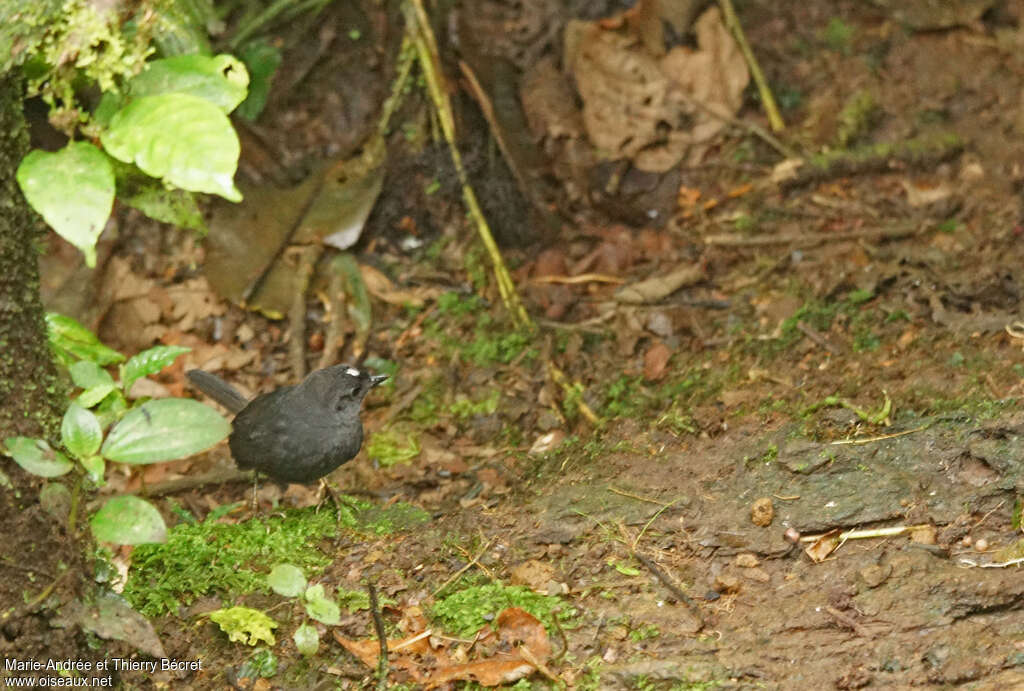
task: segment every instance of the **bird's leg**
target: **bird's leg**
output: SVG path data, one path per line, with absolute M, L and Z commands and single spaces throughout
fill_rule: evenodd
M 258 494 L 259 472 L 253 472 L 253 480 L 251 502 L 251 507 L 254 513 L 258 512 Z
M 328 481 L 327 478 L 320 478 L 319 494 L 317 502 L 317 512 L 318 512 L 328 493 L 335 507 L 336 515 L 336 522 L 340 524 L 342 520 L 341 511 L 342 505 L 341 497 L 334 488 Z

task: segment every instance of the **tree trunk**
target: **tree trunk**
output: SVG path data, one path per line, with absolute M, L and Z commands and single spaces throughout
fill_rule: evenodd
M 43 437 L 55 440 L 62 408 L 62 389 L 48 344 L 39 289 L 38 246 L 44 229 L 38 217 L 28 205 L 17 185 L 16 170 L 28 147 L 28 136 L 22 108 L 23 88 L 17 69 L 0 75 L 0 441 L 11 436 Z

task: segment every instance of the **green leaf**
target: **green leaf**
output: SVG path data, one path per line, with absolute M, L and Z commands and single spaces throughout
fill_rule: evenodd
M 307 582 L 301 570 L 297 567 L 291 564 L 277 564 L 268 575 L 267 580 L 268 584 L 274 592 L 286 597 L 295 597 L 300 595 L 306 587 Z
M 104 484 L 105 466 L 105 462 L 102 456 L 98 455 L 94 455 L 79 459 L 87 474 L 92 481 L 98 485 Z
M 327 598 L 322 584 L 316 584 L 307 589 L 305 595 L 305 605 L 307 613 L 310 617 L 326 625 L 337 625 L 340 621 L 340 609 L 337 603 Z
M 102 427 L 105 429 L 118 420 L 127 412 L 128 408 L 127 402 L 123 395 L 115 388 L 114 395 L 110 395 L 101 400 L 99 404 L 95 407 L 93 411 L 99 419 Z
M 103 455 L 110 460 L 132 464 L 144 464 L 181 459 L 207 449 L 224 439 L 230 432 L 230 423 L 212 408 L 191 399 L 168 398 L 149 401 L 131 410 L 112 428 L 102 448 Z
M 210 54 L 209 36 L 221 33 L 224 29 L 211 0 L 190 0 L 184 1 L 155 3 L 147 7 L 147 11 L 152 13 L 154 21 L 150 34 L 160 53 L 167 56 L 198 53 Z
M 213 56 L 193 54 L 174 56 L 149 62 L 146 69 L 132 78 L 127 88 L 132 98 L 173 93 L 188 94 L 205 100 L 221 109 L 225 113 L 230 113 L 246 98 L 248 91 L 249 75 L 244 64 L 232 55 L 224 54 Z
M 616 561 L 610 564 L 620 573 L 627 576 L 637 576 L 641 574 L 641 571 L 624 563 L 619 561 Z
M 272 630 L 279 625 L 271 618 L 261 611 L 245 607 L 237 606 L 214 611 L 209 614 L 211 620 L 218 624 L 222 631 L 228 634 L 230 640 L 243 642 L 253 646 L 262 641 L 271 646 L 275 645 L 275 638 Z
M 159 372 L 173 363 L 178 356 L 191 351 L 188 347 L 160 345 L 150 348 L 133 356 L 121 366 L 121 372 L 122 388 L 126 394 L 137 379 Z
M 99 385 L 114 383 L 113 379 L 107 371 L 93 361 L 87 360 L 82 360 L 74 364 L 68 368 L 70 375 L 75 386 L 86 389 Z
M 72 318 L 49 311 L 45 316 L 48 332 L 48 340 L 57 357 L 69 367 L 78 359 L 90 360 L 100 365 L 108 365 L 124 361 L 124 355 L 102 344 L 92 332 Z
M 113 117 L 110 127 L 101 137 L 102 144 L 112 156 L 122 161 L 133 162 L 146 173 L 186 190 L 218 194 L 232 201 L 240 201 L 242 197 L 232 181 L 237 166 L 240 148 L 238 138 L 226 115 L 209 101 L 189 94 L 171 93 L 143 97 L 133 101 Z
M 166 525 L 160 513 L 151 503 L 130 494 L 110 498 L 90 519 L 90 525 L 94 536 L 97 541 L 134 545 L 152 543 L 162 543 L 166 541 Z
M 98 104 L 92 114 L 93 123 L 99 127 L 104 128 L 108 127 L 113 117 L 126 103 L 126 95 L 122 92 L 105 91 L 102 95 Z
M 193 192 L 180 189 L 168 189 L 154 180 L 155 184 L 139 187 L 133 195 L 117 195 L 120 201 L 140 211 L 150 218 L 161 222 L 196 231 L 204 236 L 209 232 Z
M 308 623 L 304 623 L 296 629 L 292 637 L 297 650 L 304 656 L 309 657 L 313 655 L 317 652 L 319 645 L 319 635 L 316 629 Z
M 14 437 L 5 439 L 5 452 L 19 465 L 25 470 L 35 475 L 47 478 L 56 477 L 66 474 L 73 468 L 73 464 L 61 453 L 52 449 L 45 440 L 25 437 Z
M 94 454 L 99 450 L 103 435 L 99 421 L 93 413 L 76 402 L 72 402 L 69 406 L 63 417 L 61 428 L 61 440 L 65 448 L 77 458 L 82 459 Z
M 95 363 L 89 360 L 82 360 L 75 363 L 68 368 L 73 382 L 76 386 L 85 389 L 76 400 L 83 408 L 90 408 L 99 403 L 116 388 L 113 379 L 107 371 Z
M 116 385 L 112 384 L 103 384 L 89 388 L 82 392 L 76 400 L 79 404 L 86 408 L 90 408 L 96 405 L 102 401 L 112 392 L 116 390 Z
M 98 148 L 87 142 L 73 142 L 56 153 L 33 150 L 22 161 L 17 170 L 17 181 L 25 197 L 55 231 L 84 254 L 87 266 L 95 267 L 95 244 L 111 213 L 115 189 L 113 171 L 109 160 Z
M 157 179 L 146 174 L 133 164 L 111 159 L 114 169 L 117 200 L 137 209 L 151 218 L 159 221 L 194 230 L 203 235 L 209 232 L 194 193 L 176 188 L 170 188 Z
M 256 39 L 245 44 L 239 52 L 239 56 L 248 68 L 251 77 L 248 95 L 244 102 L 238 107 L 237 115 L 250 122 L 256 120 L 265 107 L 274 75 L 282 60 L 281 52 L 277 47 L 262 39 Z

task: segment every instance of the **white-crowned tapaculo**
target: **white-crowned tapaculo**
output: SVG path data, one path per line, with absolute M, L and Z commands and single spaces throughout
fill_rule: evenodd
M 190 370 L 186 375 L 194 385 L 236 415 L 228 443 L 239 469 L 255 470 L 281 482 L 310 483 L 326 475 L 355 456 L 363 443 L 363 427 L 359 416 L 362 402 L 369 390 L 387 379 L 387 375 L 374 375 L 348 365 L 337 365 L 312 372 L 299 385 L 282 387 L 248 401 L 243 395 L 219 377 L 203 370 Z

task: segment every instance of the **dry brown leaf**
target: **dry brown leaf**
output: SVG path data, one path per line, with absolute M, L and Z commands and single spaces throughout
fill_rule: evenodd
M 498 650 L 489 660 L 445 667 L 440 667 L 425 680 L 428 689 L 450 681 L 462 680 L 475 681 L 483 686 L 490 687 L 514 682 L 532 675 L 534 671 L 540 670 L 551 676 L 545 666 L 550 656 L 551 647 L 543 626 L 534 616 L 519 608 L 508 608 L 499 614 L 495 622 L 497 630 L 492 632 L 487 626 L 478 637 L 479 646 Z
M 699 265 L 683 264 L 667 274 L 624 286 L 615 293 L 616 300 L 623 303 L 638 304 L 657 301 L 686 286 L 695 284 L 704 279 L 704 271 Z
M 815 563 L 819 563 L 825 560 L 840 544 L 840 529 L 835 529 L 826 533 L 805 548 L 805 552 Z
M 496 631 L 486 625 L 477 638 L 479 645 L 473 646 L 472 651 L 496 650 L 489 659 L 480 661 L 458 662 L 465 659 L 465 649 L 434 643 L 426 626 L 427 622 L 417 607 L 411 607 L 404 611 L 400 627 L 411 634 L 405 638 L 388 640 L 390 670 L 406 674 L 429 690 L 450 681 L 473 680 L 484 686 L 495 686 L 528 677 L 538 669 L 551 676 L 546 666 L 551 653 L 551 646 L 543 626 L 535 617 L 518 608 L 510 608 L 501 612 L 495 620 Z M 334 630 L 335 640 L 370 669 L 376 669 L 379 653 L 379 642 L 375 639 L 358 640 L 347 639 Z
M 204 277 L 198 277 L 167 288 L 167 293 L 171 300 L 172 306 L 170 316 L 172 320 L 177 321 L 177 328 L 184 332 L 191 331 L 197 321 L 212 316 L 218 316 L 223 314 L 225 310 L 223 302 L 215 295 Z
M 656 341 L 647 350 L 644 355 L 644 376 L 646 380 L 653 381 L 662 378 L 665 374 L 667 364 L 672 354 L 671 349 L 664 343 L 660 341 Z
M 384 274 L 375 268 L 367 265 L 360 265 L 360 271 L 368 292 L 374 297 L 389 304 L 400 306 L 422 307 L 427 300 L 435 299 L 442 291 L 433 287 L 418 287 L 414 289 L 399 289 L 395 287 L 393 282 Z
M 524 585 L 536 591 L 543 592 L 548 582 L 555 578 L 555 568 L 549 563 L 531 559 L 514 566 L 510 571 L 510 582 L 515 585 Z
M 738 112 L 749 76 L 744 58 L 724 24 L 717 8 L 711 7 L 695 22 L 698 50 L 678 46 L 663 57 L 644 46 L 651 40 L 598 22 L 570 21 L 565 30 L 564 64 L 575 79 L 583 106 L 583 120 L 589 140 L 609 159 L 631 158 L 640 171 L 666 172 L 688 154 L 691 160 L 699 159 L 707 145 L 725 126 L 725 118 Z

